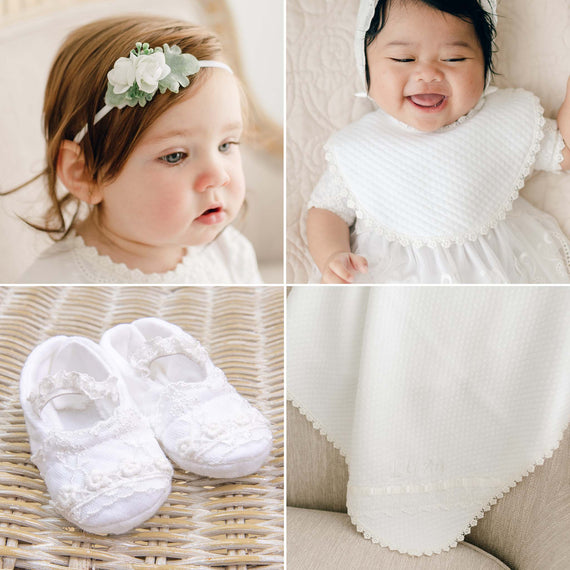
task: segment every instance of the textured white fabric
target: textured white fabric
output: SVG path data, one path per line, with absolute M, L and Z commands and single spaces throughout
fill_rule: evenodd
M 235 228 L 228 226 L 214 241 L 207 245 L 187 248 L 187 253 L 175 269 L 164 273 L 145 274 L 139 270 L 129 269 L 125 264 L 113 262 L 108 256 L 100 255 L 94 247 L 87 246 L 81 237 L 73 234 L 48 248 L 18 280 L 22 283 L 74 283 L 78 284 L 97 283 L 142 283 L 146 284 L 177 283 L 222 284 L 257 284 L 262 282 L 257 266 L 256 256 L 251 243 Z
M 269 422 L 229 384 L 223 371 L 215 366 L 200 343 L 177 326 L 157 318 L 150 317 L 137 320 L 130 324 L 121 324 L 107 331 L 101 339 L 101 345 L 120 370 L 131 394 L 144 416 L 148 418 L 154 431 L 164 450 L 175 463 L 186 470 L 209 477 L 240 477 L 257 471 L 268 458 L 273 444 Z
M 384 546 L 413 555 L 437 553 L 456 545 L 492 504 L 556 449 L 570 418 L 570 291 L 565 288 L 499 288 L 477 287 L 447 289 L 439 287 L 405 288 L 294 288 L 288 300 L 288 397 L 346 456 L 349 469 L 347 507 L 354 523 L 365 536 Z
M 325 148 L 328 167 L 307 206 L 329 209 L 352 226 L 352 250 L 368 258 L 369 272 L 359 278 L 360 282 L 473 283 L 502 283 L 569 282 L 570 244 L 554 219 L 533 207 L 517 195 L 534 166 L 555 171 L 560 170 L 563 141 L 552 120 L 545 120 L 539 102 L 533 94 L 522 90 L 488 90 L 474 110 L 451 125 L 432 133 L 423 133 L 399 122 L 380 110 L 369 114 L 332 136 Z M 314 268 L 311 280 L 319 280 L 318 271 Z
M 381 110 L 371 113 L 332 136 L 325 148 L 325 155 L 331 167 L 345 183 L 358 218 L 365 216 L 392 241 L 396 239 L 404 244 L 425 245 L 432 243 L 462 243 L 488 231 L 510 208 L 531 169 L 540 148 L 544 120 L 538 99 L 531 93 L 520 90 L 497 90 L 480 100 L 482 108 L 472 111 L 460 120 L 435 132 L 421 132 L 394 119 Z
M 167 498 L 171 487 L 172 467 L 162 452 L 149 427 L 134 405 L 123 385 L 118 381 L 115 369 L 107 363 L 99 346 L 85 338 L 57 336 L 49 339 L 34 349 L 27 359 L 21 374 L 20 397 L 30 441 L 32 458 L 45 481 L 55 509 L 65 518 L 82 529 L 99 534 L 121 534 L 134 528 L 152 516 Z

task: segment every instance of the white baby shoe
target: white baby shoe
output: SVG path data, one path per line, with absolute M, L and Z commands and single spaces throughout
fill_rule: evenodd
M 118 377 L 118 373 L 107 363 L 99 345 L 85 338 L 56 336 L 37 346 L 28 357 L 21 374 L 20 398 L 30 439 L 32 460 L 37 466 L 46 483 L 55 510 L 76 526 L 97 534 L 121 534 L 134 528 L 152 516 L 168 497 L 171 487 L 172 467 Z
M 273 445 L 269 422 L 229 384 L 223 372 L 215 366 L 200 343 L 177 326 L 157 318 L 150 317 L 137 320 L 130 324 L 121 324 L 107 331 L 101 339 L 101 345 L 109 358 L 113 358 L 127 385 L 130 393 L 142 412 L 149 420 L 156 436 L 168 456 L 183 469 L 204 476 L 222 478 L 240 477 L 257 471 L 267 459 Z

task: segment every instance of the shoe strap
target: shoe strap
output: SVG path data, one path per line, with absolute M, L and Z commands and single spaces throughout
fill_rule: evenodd
M 60 370 L 54 374 L 44 377 L 39 383 L 36 391 L 32 392 L 28 399 L 35 413 L 39 416 L 46 405 L 53 399 L 61 395 L 74 394 L 84 394 L 92 401 L 104 398 L 110 398 L 113 403 L 118 403 L 119 399 L 119 394 L 117 385 L 118 379 L 114 376 L 110 376 L 103 380 L 96 380 L 88 374 L 74 371 Z
M 201 367 L 206 373 L 210 360 L 207 352 L 203 347 L 196 339 L 186 335 L 183 337 L 176 336 L 162 337 L 155 337 L 147 341 L 129 355 L 129 361 L 132 367 L 141 375 L 145 377 L 150 376 L 150 367 L 153 361 L 162 357 L 176 355 L 182 355 L 186 356 Z

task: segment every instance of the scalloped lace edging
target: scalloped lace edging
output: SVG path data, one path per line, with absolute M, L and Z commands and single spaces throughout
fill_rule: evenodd
M 558 240 L 562 254 L 566 266 L 566 270 L 570 275 L 570 248 L 568 244 L 568 240 L 565 237 L 561 232 L 556 232 L 551 235 Z
M 347 512 L 353 525 L 355 526 L 358 532 L 362 534 L 364 538 L 374 543 L 393 551 L 413 556 L 430 556 L 448 552 L 451 548 L 455 548 L 460 541 L 461 543 L 471 531 L 471 529 L 477 525 L 479 520 L 505 495 L 526 477 L 535 471 L 536 467 L 544 464 L 545 460 L 549 459 L 559 447 L 561 443 L 565 433 L 568 428 L 568 423 L 555 439 L 554 443 L 548 451 L 533 463 L 527 467 L 521 475 L 503 487 L 501 491 L 494 496 L 484 505 L 480 506 L 479 510 L 465 528 L 447 546 L 437 550 L 420 552 L 406 551 L 394 548 L 384 542 L 378 537 L 373 536 L 372 532 L 358 522 L 357 517 L 350 510 L 347 503 Z
M 154 460 L 143 462 L 123 462 L 112 475 L 94 470 L 86 475 L 86 489 L 74 488 L 70 486 L 63 488 L 56 497 L 51 499 L 54 508 L 69 520 L 75 519 L 78 524 L 84 523 L 85 519 L 77 513 L 87 504 L 91 504 L 98 499 L 102 501 L 93 507 L 86 516 L 91 516 L 114 504 L 119 499 L 128 498 L 138 493 L 145 493 L 151 490 L 161 490 L 165 488 L 163 479 L 172 476 L 172 468 L 167 461 Z M 139 471 L 137 478 L 133 480 L 133 471 Z
M 288 392 L 287 398 L 292 404 L 312 425 L 314 429 L 318 431 L 320 434 L 326 438 L 326 440 L 332 444 L 334 448 L 338 450 L 343 458 L 348 462 L 348 457 L 346 451 L 341 448 L 331 437 L 324 428 L 314 416 L 297 400 Z
M 31 456 L 31 460 L 37 465 L 37 461 L 44 462 L 54 455 L 54 445 L 58 448 L 57 454 L 70 454 L 75 455 L 79 452 L 83 451 L 103 442 L 118 436 L 141 430 L 149 430 L 144 419 L 137 410 L 121 407 L 116 407 L 111 416 L 90 427 L 67 431 L 56 431 L 48 433 L 45 439 Z
M 87 245 L 81 236 L 74 234 L 65 239 L 71 240 L 73 245 L 72 254 L 75 262 L 83 275 L 90 280 L 94 282 L 107 282 L 108 280 L 100 276 L 106 274 L 112 276 L 112 278 L 121 280 L 128 279 L 134 282 L 151 283 L 159 279 L 165 281 L 174 279 L 182 276 L 189 265 L 190 254 L 190 250 L 188 249 L 179 263 L 171 270 L 161 273 L 144 273 L 139 269 L 132 269 L 122 262 L 115 262 L 107 255 L 100 254 L 98 250 L 93 246 Z M 89 265 L 90 264 L 100 273 L 95 273 Z
M 560 171 L 562 171 L 562 167 L 561 165 L 564 159 L 563 151 L 565 150 L 566 146 L 564 139 L 560 134 L 555 150 L 555 161 L 558 166 Z
M 334 155 L 328 144 L 324 145 L 325 159 L 330 168 L 335 180 L 343 190 L 346 207 L 355 212 L 356 219 L 362 221 L 368 228 L 376 231 L 390 242 L 397 242 L 404 247 L 412 246 L 417 247 L 427 246 L 433 249 L 440 246 L 446 249 L 455 244 L 461 245 L 469 241 L 473 242 L 486 235 L 500 223 L 513 208 L 513 203 L 519 196 L 526 179 L 531 173 L 541 146 L 541 142 L 544 137 L 544 128 L 546 121 L 543 108 L 538 97 L 533 94 L 536 114 L 536 118 L 534 138 L 512 190 L 504 202 L 495 213 L 489 222 L 477 229 L 465 234 L 441 237 L 418 237 L 399 233 L 383 226 L 367 214 L 349 188 L 336 162 Z M 526 91 L 520 88 L 512 91 Z M 560 150 L 559 156 L 562 157 L 562 150 Z M 469 114 L 461 118 L 467 119 Z M 464 121 L 457 121 L 459 125 Z

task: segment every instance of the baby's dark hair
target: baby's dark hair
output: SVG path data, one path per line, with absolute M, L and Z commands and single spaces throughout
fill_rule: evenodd
M 420 4 L 424 4 L 435 9 L 452 15 L 472 24 L 482 48 L 485 68 L 485 77 L 489 71 L 493 76 L 495 72 L 493 64 L 494 42 L 496 30 L 492 15 L 483 8 L 479 0 L 378 0 L 375 11 L 365 38 L 366 70 L 366 79 L 368 86 L 370 82 L 367 54 L 367 49 L 386 24 L 392 2 L 404 2 Z

